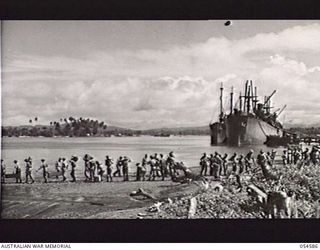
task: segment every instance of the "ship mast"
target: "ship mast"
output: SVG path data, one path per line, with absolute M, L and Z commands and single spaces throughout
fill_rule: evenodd
M 220 91 L 220 112 L 219 119 L 221 123 L 223 119 L 223 82 L 221 82 Z
M 233 87 L 231 87 L 230 98 L 230 114 L 234 113 L 233 112 Z

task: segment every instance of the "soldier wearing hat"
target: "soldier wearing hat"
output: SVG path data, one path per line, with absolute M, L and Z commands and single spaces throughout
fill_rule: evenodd
M 121 168 L 123 163 L 123 159 L 122 156 L 120 156 L 117 161 L 116 164 L 116 170 L 113 174 L 114 177 L 118 175 L 118 177 L 121 177 Z
M 262 149 L 261 148 L 260 152 L 257 157 L 257 164 L 261 167 L 265 168 L 267 165 L 267 157 L 265 153 L 264 153 Z
M 154 181 L 156 177 L 157 171 L 157 165 L 156 167 L 157 162 L 154 156 L 150 155 L 150 161 L 148 163 L 150 166 L 149 180 L 148 178 L 149 181 L 152 180 Z
M 58 173 L 61 171 L 61 163 L 62 159 L 60 158 L 56 161 L 55 166 L 55 168 Z M 56 178 L 58 179 L 59 178 L 57 174 Z
M 70 175 L 72 179 L 71 182 L 76 182 L 75 171 L 76 166 L 77 168 L 76 163 L 78 161 L 78 157 L 74 156 L 72 156 L 70 162 L 71 170 Z
M 122 163 L 123 180 L 124 181 L 129 181 L 129 162 L 131 162 L 131 161 L 128 157 L 124 156 Z
M 203 153 L 202 157 L 200 159 L 200 167 L 201 165 L 200 175 L 207 175 L 207 171 L 209 166 L 209 159 L 206 154 L 207 153 Z
M 243 172 L 245 167 L 244 159 L 244 155 L 242 153 L 237 160 L 238 166 L 238 173 L 240 176 Z
M 32 160 L 30 157 L 27 159 L 25 159 L 26 164 L 26 168 L 25 172 L 26 176 L 26 181 L 24 182 L 28 184 L 29 182 L 29 178 L 31 179 L 31 183 L 34 183 L 34 180 L 32 176 Z
M 49 174 L 47 170 L 48 166 L 48 165 L 45 161 L 45 159 L 41 159 L 41 164 L 39 168 L 36 172 L 37 172 L 42 169 L 43 179 L 44 177 L 44 183 L 47 183 L 48 181 L 47 176 L 48 178 L 48 174 Z
M 89 164 L 89 179 L 90 181 L 94 181 L 94 178 L 97 166 L 96 163 L 97 162 L 93 159 L 92 159 L 88 162 Z
M 98 175 L 100 176 L 100 181 L 104 180 L 103 179 L 103 175 L 105 171 L 104 171 L 102 167 L 102 163 L 101 163 L 98 161 L 96 161 Z
M 173 151 L 171 151 L 168 155 L 166 162 L 169 169 L 169 172 L 171 177 L 176 175 L 177 173 L 177 172 L 174 167 L 175 163 L 175 157 Z
M 212 170 L 210 171 L 212 171 L 212 175 L 216 178 L 220 178 L 220 175 L 223 163 L 223 160 L 218 152 L 215 152 L 214 157 L 213 155 L 212 165 L 210 166 Z
M 234 174 L 237 170 L 237 163 L 236 156 L 237 158 L 237 154 L 236 152 L 228 159 L 229 163 L 230 161 L 232 165 L 232 172 L 234 172 Z
M 6 170 L 6 166 L 3 159 L 1 159 L 1 183 L 5 183 L 5 178 Z
M 225 152 L 224 156 L 221 157 L 222 161 L 222 166 L 221 164 L 220 173 L 218 174 L 222 175 L 222 171 L 223 171 L 223 175 L 226 176 L 227 174 L 227 162 L 228 154 L 226 153 Z
M 254 151 L 251 149 L 246 155 L 244 159 L 245 165 L 245 172 L 248 172 L 252 170 L 252 166 L 255 164 L 254 155 L 253 157 Z
M 88 154 L 85 154 L 83 158 L 84 164 L 85 162 L 85 167 L 84 171 L 85 181 L 89 181 L 90 179 L 90 166 L 89 168 L 90 163 L 89 163 L 91 159 L 92 161 L 93 157 Z
M 282 157 L 281 155 L 282 159 L 282 162 L 284 166 L 287 166 L 288 161 L 288 157 L 287 150 L 283 150 Z
M 161 176 L 162 176 L 162 180 L 166 180 L 164 179 L 166 178 L 168 174 L 168 170 L 166 160 L 164 158 L 163 154 L 160 154 L 159 164 L 160 168 Z
M 306 148 L 305 151 L 302 152 L 302 158 L 305 165 L 308 166 L 310 165 L 310 159 L 309 148 Z
M 22 183 L 21 173 L 21 169 L 19 165 L 17 160 L 14 160 L 14 166 L 16 177 L 16 183 Z
M 112 181 L 112 168 L 113 160 L 107 155 L 105 160 L 106 172 L 106 179 L 108 183 L 110 179 L 111 183 Z

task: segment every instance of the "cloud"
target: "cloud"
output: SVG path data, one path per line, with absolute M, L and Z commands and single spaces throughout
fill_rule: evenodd
M 219 104 L 219 92 L 220 82 L 224 82 L 225 89 L 229 91 L 233 85 L 237 94 L 242 89 L 245 81 L 251 78 L 258 86 L 260 94 L 269 95 L 274 88 L 278 91 L 273 101 L 278 108 L 287 103 L 288 107 L 285 113 L 288 122 L 313 124 L 319 116 L 319 106 L 315 104 L 320 93 L 319 85 L 320 65 L 315 64 L 320 55 L 320 24 L 292 27 L 277 33 L 262 33 L 242 39 L 233 40 L 222 37 L 213 37 L 201 43 L 150 50 L 132 50 L 90 51 L 81 58 L 72 58 L 60 56 L 50 57 L 35 55 L 3 55 L 3 86 L 2 90 L 3 106 L 3 124 L 25 124 L 29 117 L 38 116 L 44 123 L 61 117 L 78 116 L 96 118 L 117 125 L 139 128 L 207 125 L 210 121 L 212 116 L 217 117 Z M 225 92 L 225 100 L 229 98 Z M 309 111 L 304 113 L 299 110 Z

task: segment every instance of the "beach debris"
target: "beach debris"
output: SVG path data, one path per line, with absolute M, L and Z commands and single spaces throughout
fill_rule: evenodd
M 213 187 L 212 187 L 215 192 L 220 192 L 218 193 L 222 192 L 224 187 L 219 183 L 215 184 L 214 183 Z
M 167 202 L 170 204 L 173 204 L 173 202 L 171 198 L 167 198 Z
M 151 206 L 146 209 L 147 212 L 151 212 L 156 213 L 161 211 L 160 208 L 161 205 L 163 205 L 163 202 L 157 202 L 155 203 Z
M 256 198 L 256 200 L 260 203 L 266 203 L 267 201 L 268 195 L 259 188 L 253 184 L 250 184 L 247 188 L 247 190 L 246 190 L 248 194 L 249 195 L 255 198 Z
M 132 191 L 130 194 L 131 197 L 141 196 L 148 199 L 155 200 L 157 199 L 151 194 L 147 192 L 141 188 L 140 188 L 136 191 Z
M 193 218 L 196 212 L 197 206 L 197 199 L 194 197 L 190 199 L 190 205 L 188 213 L 188 219 L 189 219 Z

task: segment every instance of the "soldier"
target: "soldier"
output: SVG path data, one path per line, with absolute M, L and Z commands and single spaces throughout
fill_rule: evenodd
M 19 165 L 17 160 L 14 160 L 14 166 L 16 177 L 16 183 L 22 183 L 21 173 L 21 169 Z
M 107 173 L 106 179 L 108 183 L 110 179 L 111 183 L 112 181 L 112 168 L 113 160 L 107 155 L 105 160 L 106 170 L 106 175 Z
M 129 181 L 129 162 L 131 162 L 131 160 L 127 157 L 125 156 L 123 159 L 122 165 L 123 167 L 123 181 Z
M 283 150 L 282 158 L 282 162 L 284 166 L 287 166 L 288 162 L 288 155 L 286 150 Z
M 209 164 L 209 160 L 206 154 L 207 153 L 203 153 L 202 157 L 200 159 L 200 164 L 201 168 L 200 175 L 205 175 L 206 177 L 207 173 L 207 172 Z
M 88 154 L 85 154 L 83 158 L 83 159 L 85 163 L 85 168 L 84 173 L 85 177 L 85 181 L 89 181 L 90 179 L 90 169 L 89 165 L 91 164 L 88 162 L 94 158 Z
M 222 171 L 223 171 L 223 175 L 226 176 L 227 174 L 227 161 L 228 155 L 226 152 L 222 158 L 221 156 L 222 161 L 222 165 L 221 165 L 222 167 L 220 169 L 220 173 L 218 174 L 222 175 Z
M 157 163 L 155 159 L 154 160 L 154 156 L 150 155 L 150 161 L 148 163 L 150 166 L 149 180 L 148 178 L 149 182 L 152 179 L 154 182 L 156 175 L 156 171 L 157 171 L 156 167 L 156 163 Z
M 237 164 L 236 160 L 237 154 L 236 152 L 228 159 L 229 163 L 230 161 L 232 165 L 232 172 L 234 172 L 234 174 L 237 170 Z
M 260 150 L 260 152 L 257 157 L 257 164 L 260 166 L 264 176 L 266 177 L 270 175 L 268 171 L 269 171 L 269 168 L 267 162 L 267 158 L 266 154 L 262 151 L 264 150 Z
M 89 179 L 90 181 L 94 181 L 94 178 L 96 170 L 96 161 L 93 159 L 92 158 L 89 162 Z
M 163 154 L 160 154 L 160 157 L 159 162 L 160 168 L 162 179 L 163 180 L 165 180 L 166 176 L 167 178 L 168 172 L 166 161 L 164 158 Z
M 301 159 L 301 154 L 299 150 L 296 150 L 294 153 L 293 157 L 293 161 L 294 165 L 298 164 Z
M 270 154 L 269 150 L 265 155 L 267 162 L 268 165 L 271 166 L 272 166 L 271 152 Z
M 304 164 L 304 165 L 309 166 L 310 164 L 310 159 L 309 148 L 306 148 L 305 151 L 302 152 L 302 157 Z
M 215 162 L 215 158 L 212 153 L 211 155 L 210 153 L 210 157 L 208 157 L 209 167 L 209 175 L 212 176 L 213 176 L 213 165 Z
M 175 157 L 173 151 L 171 151 L 168 156 L 166 162 L 169 169 L 169 172 L 171 177 L 174 176 L 178 174 L 174 167 L 175 163 Z
M 254 151 L 251 149 L 247 155 L 245 157 L 245 170 L 246 172 L 250 172 L 252 169 L 252 167 L 255 163 L 254 156 L 253 158 Z
M 61 170 L 61 164 L 62 158 L 59 158 L 57 162 L 55 164 L 55 168 L 57 172 L 60 172 Z
M 157 153 L 154 154 L 154 159 L 156 163 L 155 164 L 155 172 L 157 177 L 161 177 L 160 161 L 160 160 Z
M 26 168 L 25 172 L 26 176 L 26 181 L 24 182 L 28 184 L 29 182 L 29 178 L 31 179 L 31 183 L 34 183 L 34 180 L 32 176 L 32 160 L 30 157 L 29 159 L 25 159 L 26 164 Z
M 99 161 L 96 161 L 97 170 L 98 174 L 100 177 L 100 181 L 104 180 L 103 179 L 103 175 L 105 171 L 103 170 L 102 165 Z
M 240 176 L 243 172 L 245 167 L 244 159 L 244 155 L 242 153 L 237 160 L 238 166 L 238 173 Z
M 213 160 L 210 167 L 211 167 L 212 171 L 212 174 L 216 179 L 220 178 L 220 170 L 222 167 L 223 161 L 219 154 L 217 153 L 219 152 L 215 152 L 215 154 L 213 158 Z
M 68 163 L 67 165 L 65 161 L 64 162 L 62 158 L 58 158 L 60 159 L 60 164 L 62 175 L 62 182 L 66 181 L 67 178 L 66 178 L 65 174 L 68 167 Z
M 1 182 L 4 183 L 5 183 L 5 178 L 6 170 L 6 166 L 3 159 L 1 159 Z
M 44 180 L 44 183 L 47 183 L 48 179 L 47 180 L 48 174 L 47 170 L 48 166 L 48 165 L 45 161 L 45 159 L 41 159 L 41 163 L 40 168 L 35 172 L 37 172 L 42 169 L 43 176 Z
M 61 171 L 61 164 L 62 158 L 59 158 L 57 162 L 56 160 L 55 167 L 55 168 L 58 173 Z M 60 177 L 57 175 L 56 178 L 57 179 Z
M 70 175 L 72 179 L 71 182 L 76 182 L 75 171 L 76 166 L 77 168 L 76 163 L 78 161 L 78 157 L 74 156 L 72 156 L 70 161 L 71 169 Z
M 116 166 L 116 170 L 113 174 L 114 178 L 117 174 L 119 178 L 120 176 L 121 178 L 121 171 L 122 163 L 123 159 L 122 156 L 120 156 L 117 161 Z

